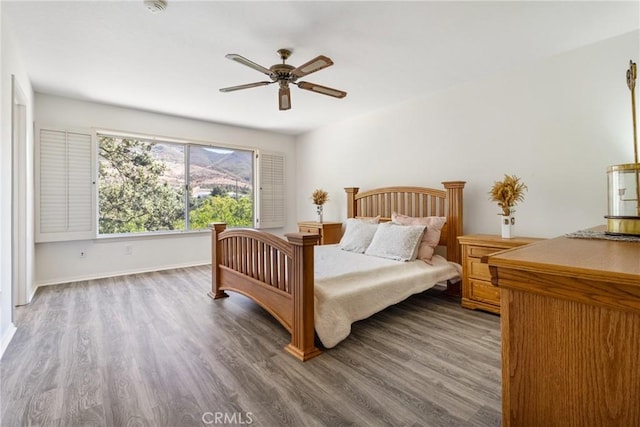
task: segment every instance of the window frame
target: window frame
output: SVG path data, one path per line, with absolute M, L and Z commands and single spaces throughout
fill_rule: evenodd
M 252 156 L 252 184 L 253 210 L 251 227 L 256 228 L 257 219 L 259 215 L 259 207 L 257 200 L 259 194 L 257 161 L 260 149 L 255 148 L 191 139 L 177 138 L 123 131 L 117 131 L 101 128 L 94 128 L 92 134 L 95 157 L 94 162 L 95 200 L 95 238 L 99 240 L 104 239 L 131 238 L 141 238 L 154 236 L 181 235 L 209 233 L 210 229 L 190 229 L 189 193 L 191 189 L 191 180 L 189 172 L 190 162 L 190 146 L 249 152 Z M 184 200 L 185 230 L 163 230 L 139 232 L 115 233 L 101 234 L 99 224 L 100 215 L 99 188 L 100 179 L 99 174 L 99 135 L 110 137 L 135 139 L 155 143 L 179 144 L 184 146 L 184 181 L 185 195 Z
M 134 233 L 99 234 L 98 156 L 98 134 L 102 134 L 119 137 L 137 138 L 170 143 L 178 143 L 232 150 L 241 150 L 253 153 L 252 163 L 253 191 L 253 229 L 268 229 L 281 228 L 286 225 L 286 153 L 260 149 L 262 148 L 200 140 L 193 138 L 187 139 L 162 136 L 145 133 L 115 130 L 111 128 L 97 127 L 81 127 L 47 124 L 43 125 L 37 122 L 34 125 L 35 136 L 34 152 L 35 200 L 34 219 L 35 243 L 120 239 L 141 238 L 150 238 L 166 236 L 188 236 L 194 234 L 208 233 L 209 229 L 191 230 L 168 230 Z M 89 210 L 90 229 L 82 231 L 43 231 L 40 226 L 42 218 L 56 213 L 42 209 L 43 188 L 41 182 L 43 171 L 52 165 L 40 158 L 42 146 L 42 131 L 79 134 L 86 136 L 91 152 L 88 161 L 90 165 L 90 174 L 79 181 L 74 177 L 73 184 L 91 184 L 91 193 L 85 203 L 84 208 Z M 279 169 L 271 169 L 273 173 L 281 175 L 281 180 L 278 184 L 282 196 L 274 198 L 266 191 L 262 191 L 263 184 L 261 177 L 263 170 L 269 170 L 274 165 L 262 164 L 265 156 L 274 155 L 280 158 Z M 269 217 L 269 212 L 263 212 L 263 205 L 267 207 L 269 203 L 279 204 L 280 217 Z M 62 171 L 69 177 L 73 175 L 67 158 Z M 67 199 L 64 209 L 74 208 Z M 185 204 L 189 202 L 185 199 Z

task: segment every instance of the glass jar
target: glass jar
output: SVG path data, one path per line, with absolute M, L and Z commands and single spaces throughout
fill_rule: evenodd
M 604 218 L 607 218 L 607 233 L 610 234 L 640 235 L 640 163 L 633 163 L 609 166 L 607 170 L 608 190 L 608 215 Z

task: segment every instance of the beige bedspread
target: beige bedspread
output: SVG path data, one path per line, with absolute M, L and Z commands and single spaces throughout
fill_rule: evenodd
M 457 264 L 449 262 L 438 254 L 434 256 L 432 266 L 421 261 L 401 262 L 340 250 L 337 245 L 315 246 L 315 329 L 324 346 L 330 348 L 336 345 L 350 334 L 352 323 L 370 316 L 389 306 L 397 303 L 412 295 L 430 288 L 439 282 L 458 277 L 461 273 L 461 267 Z

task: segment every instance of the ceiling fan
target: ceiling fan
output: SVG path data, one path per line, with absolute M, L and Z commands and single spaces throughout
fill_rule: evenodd
M 300 66 L 296 67 L 285 63 L 293 51 L 286 49 L 280 49 L 277 51 L 283 63 L 273 65 L 269 68 L 264 67 L 245 58 L 236 54 L 227 54 L 225 57 L 263 73 L 270 77 L 271 81 L 264 81 L 229 87 L 219 89 L 222 92 L 228 92 L 279 83 L 279 110 L 287 110 L 291 108 L 290 90 L 289 85 L 293 84 L 302 89 L 338 98 L 344 98 L 347 93 L 340 90 L 304 81 L 297 82 L 298 79 L 312 73 L 333 65 L 333 61 L 329 58 L 323 55 L 317 57 Z

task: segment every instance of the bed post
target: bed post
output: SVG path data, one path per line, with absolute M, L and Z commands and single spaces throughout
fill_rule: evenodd
M 355 197 L 359 191 L 359 187 L 348 187 L 344 189 L 347 194 L 347 218 L 353 218 L 357 216 L 357 208 L 355 200 Z
M 216 299 L 228 297 L 228 294 L 219 289 L 220 285 L 220 279 L 219 268 L 222 258 L 222 245 L 218 235 L 226 229 L 226 223 L 214 223 L 210 225 L 212 231 L 211 246 L 211 254 L 212 260 L 211 264 L 212 272 L 212 290 L 208 294 L 211 298 Z
M 448 181 L 443 183 L 447 193 L 447 228 L 448 232 L 447 241 L 447 260 L 461 264 L 461 250 L 458 242 L 457 237 L 463 234 L 463 189 L 466 181 Z
M 285 235 L 292 247 L 292 267 L 290 271 L 290 283 L 293 302 L 291 341 L 284 349 L 299 360 L 305 361 L 318 355 L 322 352 L 315 347 L 314 308 L 314 245 L 318 242 L 319 235 L 293 233 Z
M 448 181 L 442 183 L 446 189 L 447 195 L 447 259 L 458 264 L 462 264 L 462 256 L 460 246 L 457 237 L 463 234 L 463 189 L 465 185 L 466 181 Z M 448 279 L 447 284 L 447 288 L 444 293 L 452 296 L 461 297 L 461 282 L 454 283 Z

